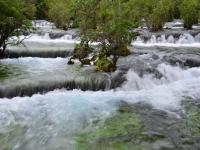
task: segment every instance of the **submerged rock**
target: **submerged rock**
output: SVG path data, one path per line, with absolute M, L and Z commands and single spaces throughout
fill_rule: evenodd
M 74 63 L 73 58 L 70 58 L 69 62 L 68 60 L 68 65 L 73 65 L 75 62 Z
M 92 149 L 119 150 L 165 150 L 163 149 L 172 150 L 186 150 L 190 149 L 194 150 L 198 150 L 199 144 L 195 137 L 193 137 L 190 128 L 191 126 L 187 124 L 187 120 L 185 120 L 184 114 L 179 114 L 183 117 L 178 118 L 174 115 L 168 113 L 164 111 L 154 109 L 150 105 L 142 103 L 132 104 L 121 102 L 119 109 L 114 115 L 102 122 L 96 125 L 94 130 L 88 132 L 84 132 L 76 136 L 77 146 L 80 150 Z
M 138 116 L 132 113 L 126 112 L 125 111 L 116 114 L 110 118 L 109 118 L 95 130 L 93 132 L 80 134 L 76 138 L 78 143 L 77 148 L 81 150 L 96 149 L 100 150 L 105 149 L 105 150 L 124 149 L 130 149 L 134 150 L 142 148 L 139 144 L 132 142 L 134 137 L 136 136 L 141 132 L 142 128 L 140 125 L 140 122 Z

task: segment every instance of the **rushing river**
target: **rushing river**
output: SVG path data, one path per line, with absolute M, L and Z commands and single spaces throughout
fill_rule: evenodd
M 0 61 L 1 74 L 0 83 L 1 96 L 0 103 L 0 150 L 71 150 L 82 149 L 77 147 L 77 143 L 76 136 L 81 133 L 91 131 L 98 128 L 98 124 L 111 117 L 116 114 L 123 103 L 133 106 L 139 106 L 138 111 L 148 110 L 145 115 L 152 119 L 153 124 L 157 124 L 151 128 L 158 131 L 166 124 L 165 119 L 167 123 L 172 122 L 173 126 L 182 124 L 184 109 L 183 105 L 184 101 L 194 101 L 200 104 L 200 66 L 192 64 L 186 65 L 186 58 L 198 58 L 196 51 L 200 50 L 197 46 L 194 53 L 192 50 L 182 53 L 179 47 L 179 53 L 175 53 L 167 48 L 164 50 L 146 50 L 142 51 L 141 48 L 129 57 L 119 60 L 119 68 L 118 73 L 108 74 L 100 73 L 96 73 L 93 67 L 88 67 L 80 68 L 78 64 L 74 66 L 68 66 L 67 63 L 68 58 L 36 58 L 28 57 L 24 58 L 6 59 Z M 172 142 L 180 139 L 169 139 L 174 134 L 170 131 L 176 132 L 178 130 L 171 127 L 166 135 L 165 140 L 157 140 L 140 144 L 154 150 L 161 150 L 162 148 L 175 149 L 189 149 L 198 150 L 198 142 L 192 145 L 180 147 Z M 110 85 L 120 77 L 119 76 L 124 77 L 125 81 L 114 87 Z M 121 139 L 118 134 L 117 140 L 119 144 Z M 30 94 L 30 97 L 15 97 L 18 96 L 25 96 Z M 181 130 L 185 131 L 184 127 L 179 126 Z M 119 77 L 112 81 L 115 75 Z M 71 87 L 71 81 L 76 83 Z M 17 92 L 23 92 L 26 94 L 17 94 Z M 160 120 L 154 116 L 161 116 Z M 45 87 L 47 90 L 40 90 Z M 168 130 L 169 125 L 164 129 Z M 177 63 L 172 63 L 173 59 Z M 135 150 L 133 146 L 130 150 Z M 159 123 L 165 122 L 164 125 Z M 4 97 L 12 97 L 10 98 L 2 98 Z M 166 116 L 162 116 L 163 112 Z M 116 149 L 123 150 L 123 148 Z

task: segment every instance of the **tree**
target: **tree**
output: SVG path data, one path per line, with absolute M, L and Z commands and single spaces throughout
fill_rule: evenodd
M 182 4 L 180 6 L 180 11 L 181 17 L 184 21 L 184 23 L 185 27 L 190 29 L 194 23 L 195 24 L 198 23 L 199 15 L 200 5 L 200 1 L 198 0 L 183 0 Z
M 87 51 L 90 52 L 90 47 L 88 43 L 91 42 L 98 42 L 99 52 L 97 56 L 97 70 L 102 71 L 113 71 L 116 69 L 116 65 L 117 61 L 120 56 L 125 56 L 129 54 L 128 44 L 132 36 L 133 36 L 132 31 L 134 25 L 132 20 L 129 14 L 130 9 L 129 5 L 129 1 L 121 0 L 114 0 L 116 1 L 110 0 L 85 0 L 80 2 L 77 11 L 80 29 L 81 39 L 81 44 L 75 48 L 76 56 L 77 52 L 84 51 L 87 47 Z M 112 62 L 107 58 L 112 58 Z M 81 58 L 81 56 L 78 57 Z
M 0 14 L 0 45 L 1 51 L 0 49 L 1 55 L 0 53 L 1 57 L 5 52 L 7 44 L 6 42 L 10 36 L 17 36 L 21 34 L 22 32 L 27 30 L 30 29 L 31 25 L 30 19 L 33 17 L 34 7 L 28 3 L 23 0 L 15 0 L 15 4 L 12 0 L 1 0 L 0 3 L 0 9 L 1 7 Z
M 180 19 L 181 18 L 180 13 L 180 6 L 183 0 L 173 0 L 173 18 L 178 19 Z
M 153 9 L 151 14 L 149 14 L 149 20 L 152 32 L 153 31 L 155 31 L 162 30 L 163 26 L 165 23 L 165 22 L 173 20 L 173 12 L 174 10 L 173 5 L 173 1 L 171 0 L 160 0 L 157 4 L 155 8 Z
M 36 10 L 35 15 L 37 19 L 48 19 L 48 11 L 49 9 L 47 4 L 47 0 L 35 0 L 35 2 L 32 2 L 35 4 Z
M 49 9 L 48 12 L 48 17 L 51 21 L 55 23 L 56 27 L 65 29 L 66 28 L 70 27 L 71 23 L 72 16 L 73 10 L 72 11 L 73 7 L 73 1 L 71 0 L 58 0 L 60 1 L 54 0 L 47 0 L 47 4 Z

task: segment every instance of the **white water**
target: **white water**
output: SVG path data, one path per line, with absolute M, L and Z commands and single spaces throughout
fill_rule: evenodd
M 157 37 L 154 35 L 152 35 L 151 39 L 146 42 L 146 43 L 139 37 L 134 41 L 132 43 L 133 46 L 150 47 L 156 46 L 169 47 L 200 47 L 200 34 L 199 34 L 194 37 L 192 35 L 188 34 L 184 34 L 180 36 L 179 39 L 174 38 L 171 34 L 169 37 L 167 37 L 164 35 L 160 36 L 162 37 Z
M 20 51 L 29 50 L 33 51 L 50 50 L 60 50 L 73 49 L 74 45 L 79 43 L 79 40 L 77 39 L 72 39 L 72 35 L 64 35 L 63 37 L 55 39 L 51 39 L 49 36 L 49 33 L 45 33 L 45 35 L 31 34 L 30 36 L 24 37 L 26 36 L 21 36 L 17 38 L 16 37 L 12 37 L 10 40 L 11 42 L 16 41 L 21 41 L 23 40 L 22 44 L 21 44 L 17 46 L 10 45 L 8 48 L 8 49 Z
M 47 20 L 33 20 L 32 23 L 33 27 L 39 30 L 46 31 L 51 31 L 51 30 L 56 28 L 56 25 L 55 27 L 54 23 L 46 21 Z
M 18 52 L 23 51 L 54 51 L 64 51 L 68 50 L 69 51 L 73 51 L 75 45 L 80 43 L 80 38 L 76 37 L 78 38 L 73 39 L 72 35 L 68 34 L 65 35 L 59 38 L 51 39 L 49 35 L 49 33 L 45 33 L 44 35 L 32 34 L 29 36 L 25 36 L 13 37 L 9 39 L 9 43 L 17 43 L 18 41 L 22 41 L 21 44 L 17 45 L 8 45 L 8 49 L 13 50 Z M 92 42 L 91 45 L 96 45 L 99 43 L 95 42 Z
M 76 62 L 76 64 L 74 65 L 68 65 L 67 63 L 69 59 L 67 58 L 40 58 L 27 57 L 23 58 L 11 59 L 6 59 L 0 60 L 0 66 L 1 68 L 5 68 L 7 76 L 7 77 L 2 80 L 0 80 L 0 90 L 4 89 L 4 90 L 8 89 L 7 90 L 15 88 L 18 86 L 22 88 L 23 88 L 23 86 L 30 88 L 30 89 L 35 86 L 41 86 L 45 85 L 46 86 L 54 84 L 55 85 L 59 85 L 63 83 L 74 82 L 72 81 L 77 82 L 80 84 L 86 82 L 90 82 L 86 80 L 91 80 L 92 77 L 94 81 L 99 82 L 106 80 L 110 80 L 108 79 L 110 78 L 105 75 L 101 74 L 96 74 L 93 70 L 93 66 L 84 67 L 80 67 L 80 62 Z M 90 73 L 90 75 L 87 74 Z
M 73 134 L 85 128 L 90 128 L 91 123 L 109 116 L 111 114 L 117 109 L 117 104 L 121 101 L 125 101 L 131 103 L 143 102 L 151 104 L 154 108 L 170 111 L 172 111 L 180 108 L 180 104 L 182 100 L 185 100 L 185 97 L 190 97 L 196 99 L 200 98 L 200 68 L 193 68 L 185 70 L 178 67 L 174 67 L 164 64 L 160 64 L 157 69 L 164 74 L 164 77 L 160 79 L 156 79 L 151 75 L 147 75 L 140 77 L 131 69 L 127 74 L 127 82 L 120 88 L 115 91 L 108 91 L 104 92 L 100 91 L 96 92 L 88 91 L 85 92 L 77 90 L 72 91 L 58 90 L 42 95 L 35 95 L 31 97 L 26 97 L 22 98 L 18 97 L 11 99 L 0 99 L 0 133 L 8 136 L 3 138 L 0 141 L 1 146 L 6 144 L 13 148 L 13 150 L 30 150 L 34 149 L 41 150 L 66 150 L 75 149 L 74 147 Z
M 11 37 L 8 41 L 8 43 L 12 43 L 12 44 L 8 45 L 8 49 L 11 51 L 21 52 L 25 52 L 29 51 L 34 52 L 40 51 L 38 52 L 49 51 L 64 51 L 68 50 L 72 51 L 73 47 L 74 49 L 75 44 L 79 43 L 79 38 L 73 39 L 71 34 L 68 34 L 64 31 L 56 28 L 54 24 L 45 20 L 33 20 L 32 23 L 34 28 L 35 28 L 41 33 L 45 33 L 44 35 L 36 34 L 38 33 L 33 33 L 28 36 Z M 64 33 L 67 34 L 63 36 L 63 37 L 55 39 L 51 39 L 49 35 L 49 33 L 58 33 L 56 34 L 62 33 L 60 34 Z M 20 42 L 18 41 L 23 41 L 22 44 L 18 45 L 13 45 L 14 42 L 15 43 Z

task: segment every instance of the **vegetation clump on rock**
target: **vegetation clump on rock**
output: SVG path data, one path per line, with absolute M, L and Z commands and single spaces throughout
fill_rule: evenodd
M 111 72 L 116 70 L 116 66 L 109 60 L 104 56 L 103 57 L 99 57 L 96 62 L 96 70 L 99 71 L 107 72 Z

